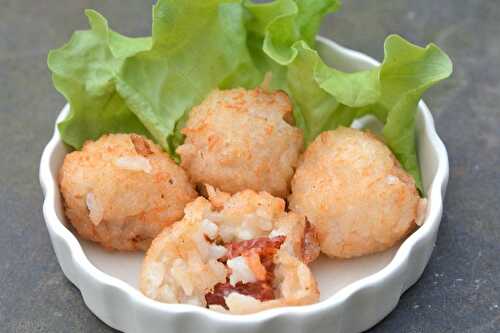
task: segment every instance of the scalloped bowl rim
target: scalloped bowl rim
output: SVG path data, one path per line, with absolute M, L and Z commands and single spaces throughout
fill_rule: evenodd
M 235 324 L 254 324 L 281 316 L 306 316 L 311 313 L 322 312 L 339 306 L 357 292 L 377 284 L 391 276 L 400 266 L 405 264 L 413 247 L 432 235 L 434 227 L 439 226 L 443 203 L 442 196 L 447 183 L 449 170 L 447 152 L 443 143 L 436 133 L 433 118 L 425 103 L 421 101 L 419 105 L 419 111 L 423 117 L 425 125 L 424 131 L 437 155 L 438 159 L 437 170 L 428 190 L 428 205 L 425 223 L 403 242 L 390 263 L 376 273 L 356 281 L 344 287 L 325 300 L 309 305 L 297 307 L 284 307 L 271 309 L 253 314 L 243 315 L 236 315 L 220 313 L 203 308 L 185 304 L 165 304 L 148 298 L 139 291 L 125 282 L 107 274 L 99 270 L 89 261 L 76 237 L 56 215 L 55 204 L 58 189 L 57 178 L 50 170 L 51 159 L 56 146 L 61 140 L 56 126 L 53 136 L 43 151 L 40 168 L 40 182 L 45 195 L 43 206 L 43 212 L 47 227 L 54 235 L 67 243 L 72 260 L 77 263 L 81 273 L 85 273 L 101 284 L 118 290 L 128 296 L 130 301 L 138 303 L 142 306 L 168 313 L 198 315 L 214 321 Z M 348 57 L 363 61 L 372 65 L 379 65 L 380 63 L 367 55 L 341 46 L 330 40 L 323 37 L 318 37 L 318 41 L 325 44 L 336 52 L 341 53 Z M 66 105 L 57 118 L 56 125 L 69 113 L 69 106 Z

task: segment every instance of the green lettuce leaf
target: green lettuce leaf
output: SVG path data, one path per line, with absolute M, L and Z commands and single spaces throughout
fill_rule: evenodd
M 124 59 L 136 53 L 151 47 L 151 38 L 128 38 L 109 30 L 106 19 L 96 12 L 88 9 L 86 13 L 92 30 L 75 32 L 71 39 L 66 45 L 59 49 L 51 51 L 48 56 L 48 63 L 56 89 L 67 99 L 70 105 L 70 113 L 66 119 L 58 125 L 59 132 L 66 143 L 78 149 L 82 147 L 83 143 L 90 139 L 94 140 L 106 133 L 132 132 L 146 135 L 150 135 L 145 127 L 134 113 L 127 106 L 125 102 L 115 89 L 115 77 L 123 63 Z
M 337 0 L 281 0 L 265 4 L 256 4 L 249 1 L 186 1 L 164 0 L 158 2 L 153 11 L 153 46 L 151 50 L 147 50 L 127 59 L 118 77 L 118 90 L 130 107 L 158 142 L 174 156 L 176 147 L 182 143 L 183 138 L 180 132 L 183 116 L 195 105 L 201 102 L 213 88 L 254 87 L 262 81 L 266 72 L 271 71 L 274 77 L 274 82 L 279 82 L 285 70 L 264 54 L 266 43 L 280 52 L 286 52 L 297 40 L 306 39 L 313 43 L 322 16 L 337 6 Z M 281 37 L 270 41 L 272 35 Z
M 288 90 L 295 103 L 295 118 L 300 120 L 296 123 L 304 129 L 306 144 L 310 143 L 320 132 L 342 126 L 349 126 L 355 118 L 368 114 L 373 114 L 384 123 L 383 138 L 406 170 L 415 178 L 417 184 L 421 189 L 421 183 L 416 150 L 415 119 L 418 103 L 423 93 L 430 87 L 452 74 L 452 64 L 447 55 L 436 46 L 431 44 L 424 48 L 414 45 L 395 35 L 390 35 L 385 42 L 385 57 L 381 66 L 369 70 L 351 73 L 345 73 L 329 67 L 323 62 L 316 51 L 303 42 L 296 43 L 293 47 L 296 51 L 296 55 L 288 66 L 287 78 Z M 270 52 L 270 57 L 275 56 Z
M 349 126 L 353 120 L 367 114 L 375 115 L 384 125 L 383 138 L 405 168 L 413 175 L 420 187 L 420 179 L 415 142 L 415 122 L 416 106 L 422 95 L 429 87 L 449 76 L 452 70 L 451 60 L 434 44 L 422 49 L 397 36 L 389 36 L 385 43 L 385 58 L 382 65 L 370 70 L 348 73 L 326 66 L 314 48 L 315 40 L 322 18 L 340 7 L 340 0 L 277 0 L 266 3 L 255 3 L 249 0 L 193 0 L 187 1 L 159 0 L 153 8 L 152 36 L 145 38 L 129 38 L 110 30 L 106 20 L 95 11 L 86 10 L 91 30 L 76 32 L 66 45 L 49 53 L 48 64 L 53 76 L 54 85 L 66 98 L 71 106 L 70 114 L 59 126 L 62 140 L 78 149 L 86 140 L 96 139 L 104 133 L 133 132 L 150 136 L 175 158 L 175 149 L 184 141 L 181 132 L 191 108 L 202 101 L 211 90 L 239 87 L 252 88 L 261 83 L 266 73 L 272 72 L 271 89 L 284 89 L 294 102 L 294 115 L 297 126 L 304 130 L 306 144 L 310 143 L 320 132 L 343 126 Z
M 153 11 L 153 48 L 127 59 L 118 77 L 118 91 L 160 145 L 174 155 L 176 146 L 180 143 L 179 133 L 174 131 L 178 120 L 195 105 L 201 102 L 211 90 L 216 88 L 241 87 L 255 87 L 262 79 L 263 75 L 254 65 L 246 44 L 246 33 L 244 17 L 244 9 L 238 1 L 221 1 L 217 0 L 189 1 L 164 0 L 158 2 Z
M 314 46 L 316 36 L 324 16 L 339 9 L 341 4 L 340 0 L 278 0 L 268 3 L 258 4 L 248 0 L 243 3 L 249 14 L 246 24 L 248 32 L 248 46 L 252 57 L 261 72 L 272 72 L 271 89 L 286 89 L 286 79 L 287 65 L 296 55 L 296 50 L 292 47 L 295 42 L 302 40 L 310 46 Z
M 264 51 L 268 48 L 285 59 L 294 42 L 304 40 L 312 45 L 322 17 L 340 6 L 338 0 L 277 0 L 271 3 L 257 4 L 251 1 L 229 0 L 187 1 L 159 0 L 153 9 L 152 38 L 128 38 L 109 29 L 106 20 L 95 11 L 86 11 L 91 27 L 89 31 L 76 32 L 68 44 L 61 48 L 50 52 L 48 62 L 56 88 L 66 97 L 71 107 L 71 114 L 58 126 L 64 141 L 76 148 L 80 148 L 85 141 L 109 132 L 135 132 L 148 135 L 174 156 L 176 147 L 182 143 L 183 137 L 180 133 L 186 113 L 212 90 L 239 87 L 253 88 L 262 81 L 266 72 L 273 72 L 274 88 L 285 89 L 286 67 L 269 58 Z

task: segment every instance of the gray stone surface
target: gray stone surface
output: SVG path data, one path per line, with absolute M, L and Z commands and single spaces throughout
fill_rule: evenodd
M 497 0 L 387 0 L 383 1 L 355 0 L 346 2 L 342 12 L 331 17 L 323 26 L 323 34 L 345 45 L 379 58 L 383 56 L 382 43 L 388 33 L 399 33 L 417 43 L 435 41 L 450 54 L 455 64 L 454 78 L 433 90 L 425 98 L 433 111 L 439 132 L 450 153 L 451 175 L 440 234 L 431 262 L 418 283 L 403 295 L 397 309 L 371 331 L 376 332 L 500 332 L 500 20 L 500 6 Z M 97 0 L 34 0 L 28 1 L 0 0 L 0 269 L 0 332 L 113 332 L 87 310 L 77 289 L 65 279 L 57 263 L 43 222 L 41 210 L 42 197 L 37 178 L 39 157 L 51 133 L 54 120 L 65 101 L 52 87 L 45 61 L 48 50 L 59 46 L 68 39 L 73 30 L 87 28 L 82 9 L 96 8 L 107 16 L 117 30 L 132 35 L 143 35 L 149 32 L 150 2 L 130 0 L 101 1 Z

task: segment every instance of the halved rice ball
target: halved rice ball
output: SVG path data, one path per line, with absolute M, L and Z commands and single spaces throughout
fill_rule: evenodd
M 310 243 L 305 242 L 307 232 L 312 234 L 312 229 L 307 227 L 304 219 L 295 214 L 284 212 L 284 201 L 263 192 L 257 193 L 249 190 L 232 195 L 216 191 L 211 187 L 209 200 L 200 197 L 186 207 L 184 218 L 162 232 L 153 242 L 147 253 L 141 272 L 140 289 L 148 297 L 167 303 L 187 303 L 233 313 L 250 313 L 277 306 L 310 304 L 318 300 L 319 294 L 314 277 L 303 260 L 313 260 L 319 251 L 304 249 L 314 246 L 318 248 L 314 237 L 310 237 Z M 308 257 L 306 253 L 316 253 Z

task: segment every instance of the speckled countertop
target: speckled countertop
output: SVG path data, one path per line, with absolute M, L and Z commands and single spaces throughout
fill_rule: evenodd
M 453 78 L 430 92 L 425 98 L 433 112 L 439 133 L 448 148 L 451 166 L 451 174 L 439 238 L 430 263 L 419 282 L 404 294 L 396 310 L 374 328 L 371 332 L 500 332 L 500 3 L 496 0 L 387 0 L 381 1 L 345 0 L 344 9 L 324 23 L 322 34 L 350 47 L 381 59 L 383 40 L 388 33 L 399 33 L 416 43 L 436 42 L 454 59 L 455 71 Z M 143 35 L 149 32 L 150 1 L 122 0 L 56 0 L 30 1 L 0 0 L 0 332 L 113 332 L 86 309 L 78 291 L 62 274 L 49 241 L 41 213 L 42 196 L 37 177 L 40 153 L 51 135 L 53 123 L 65 101 L 52 87 L 46 64 L 46 55 L 49 49 L 59 46 L 68 39 L 73 30 L 86 28 L 83 8 L 94 8 L 104 13 L 118 31 L 132 35 Z

